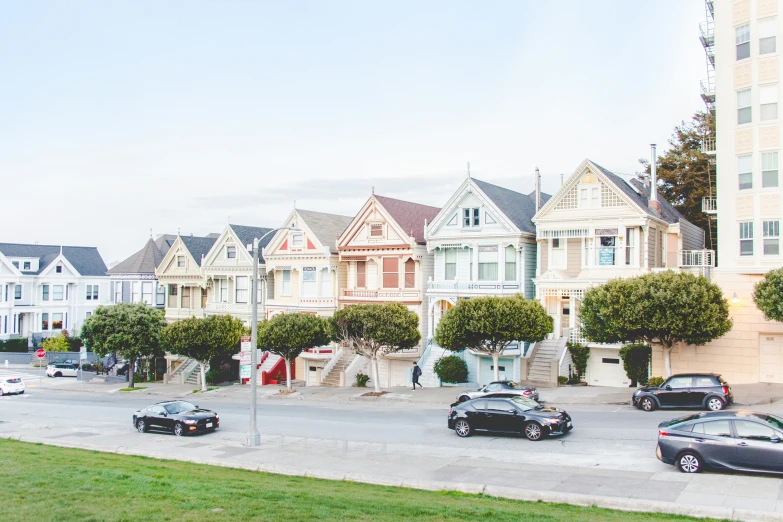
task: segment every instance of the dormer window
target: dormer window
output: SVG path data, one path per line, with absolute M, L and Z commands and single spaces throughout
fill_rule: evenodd
M 476 227 L 480 226 L 480 208 L 464 208 L 463 211 L 463 227 Z
M 601 208 L 601 187 L 596 177 L 593 174 L 589 173 L 582 177 L 579 189 L 579 208 Z
M 304 238 L 303 234 L 299 233 L 300 234 L 293 234 L 292 237 L 292 248 L 303 248 L 304 244 Z
M 370 237 L 383 237 L 383 225 L 379 223 L 373 223 L 375 224 L 370 224 Z
M 185 266 L 185 257 L 183 256 L 177 256 L 177 267 L 180 268 L 184 268 Z
M 55 272 L 59 274 L 61 274 L 63 272 L 63 268 L 62 265 L 57 265 L 55 268 Z
M 31 262 L 27 261 L 25 262 L 23 262 L 23 270 L 31 270 Z
M 227 246 L 226 249 L 226 258 L 231 259 L 235 259 L 237 254 L 236 246 Z

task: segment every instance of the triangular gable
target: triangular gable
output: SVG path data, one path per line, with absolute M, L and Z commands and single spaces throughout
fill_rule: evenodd
M 159 277 L 163 275 L 200 275 L 200 267 L 191 254 L 183 242 L 179 235 L 156 270 L 156 275 Z M 177 257 L 181 255 L 186 256 L 186 265 L 184 269 L 177 267 Z
M 310 254 L 323 252 L 326 248 L 320 242 L 303 217 L 295 210 L 288 216 L 282 228 L 277 232 L 269 242 L 263 252 L 265 257 L 269 256 L 282 255 Z M 289 244 L 290 228 L 293 227 L 298 228 L 304 236 L 303 244 L 306 247 L 296 252 L 292 251 Z
M 412 238 L 410 231 L 404 231 L 388 212 L 372 195 L 357 214 L 338 240 L 338 249 L 353 247 L 363 247 L 370 248 L 397 245 L 410 245 L 415 242 Z M 373 225 L 381 225 L 383 235 L 376 238 L 370 236 L 369 228 Z
M 66 257 L 59 253 L 44 269 L 40 271 L 40 277 L 44 277 L 52 275 L 60 277 L 66 275 L 80 276 L 80 274 L 67 259 Z M 62 264 L 64 268 L 63 272 L 59 274 L 56 273 L 56 265 Z
M 22 272 L 14 266 L 6 256 L 0 253 L 0 274 L 7 274 L 11 275 L 18 276 L 22 275 Z
M 225 265 L 220 261 L 226 259 L 225 254 L 225 249 L 228 245 L 236 247 L 238 264 L 243 264 L 252 265 L 252 256 L 247 249 L 247 245 L 244 245 L 231 227 L 232 226 L 228 224 L 205 257 L 203 265 L 205 267 L 215 265 Z

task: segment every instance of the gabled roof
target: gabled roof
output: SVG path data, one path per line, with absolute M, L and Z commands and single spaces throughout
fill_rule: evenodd
M 535 226 L 531 221 L 536 212 L 535 203 L 535 192 L 530 195 L 525 195 L 515 191 L 501 187 L 473 178 L 472 180 L 507 218 L 522 232 L 535 234 Z M 541 206 L 552 196 L 541 192 Z
M 188 250 L 195 262 L 200 265 L 202 257 L 205 257 L 215 242 L 217 238 L 211 237 L 181 236 L 180 237 L 183 243 Z
M 26 257 L 39 259 L 39 269 L 35 274 L 41 274 L 62 252 L 63 256 L 81 276 L 105 276 L 107 271 L 106 266 L 96 247 L 84 247 L 16 244 L 0 243 L 0 250 L 6 257 Z M 28 275 L 33 272 L 23 272 Z
M 412 235 L 417 243 L 422 244 L 426 243 L 424 234 L 425 220 L 428 224 L 437 216 L 441 209 L 425 205 L 374 195 L 375 198 L 391 216 L 405 233 Z
M 229 226 L 237 237 L 243 247 L 253 243 L 255 238 L 261 238 L 273 229 L 269 228 L 248 226 L 230 224 Z M 259 250 L 262 251 L 275 235 L 270 233 L 269 235 L 259 242 Z M 262 256 L 259 257 L 259 262 L 264 264 L 264 260 Z
M 321 244 L 329 248 L 331 252 L 337 252 L 337 240 L 354 219 L 352 216 L 347 216 L 304 210 L 296 209 L 297 213 L 316 237 Z
M 164 234 L 154 240 L 150 238 L 142 249 L 116 265 L 107 272 L 111 275 L 120 274 L 154 274 L 156 268 L 161 262 L 175 240 L 177 235 L 168 235 Z
M 682 220 L 687 220 L 667 201 L 658 193 L 657 199 L 661 206 L 661 215 L 649 207 L 649 203 L 650 189 L 638 180 L 632 180 L 630 183 L 624 179 L 592 161 L 588 160 L 591 164 L 603 174 L 614 186 L 645 211 L 649 215 L 663 220 L 669 223 L 676 223 Z

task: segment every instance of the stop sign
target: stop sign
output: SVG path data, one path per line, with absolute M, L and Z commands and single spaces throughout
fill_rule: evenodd
M 40 359 L 41 359 L 45 358 L 46 354 L 45 350 L 41 349 L 38 349 L 36 352 L 36 356 Z

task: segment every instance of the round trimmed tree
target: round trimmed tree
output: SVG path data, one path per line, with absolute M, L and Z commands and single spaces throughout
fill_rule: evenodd
M 755 304 L 762 312 L 767 320 L 783 322 L 783 268 L 768 271 L 762 280 L 755 285 L 752 297 Z

